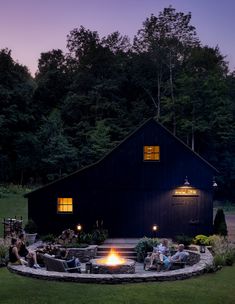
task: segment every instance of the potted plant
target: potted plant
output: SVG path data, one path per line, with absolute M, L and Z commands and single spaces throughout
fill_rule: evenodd
M 25 239 L 27 244 L 29 244 L 29 245 L 34 243 L 37 235 L 37 227 L 35 223 L 32 219 L 29 219 L 24 228 L 25 234 Z

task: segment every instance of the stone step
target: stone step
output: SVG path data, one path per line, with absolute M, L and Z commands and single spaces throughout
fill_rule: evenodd
M 136 257 L 134 256 L 121 256 L 122 258 L 134 260 L 136 261 Z M 104 256 L 100 256 L 98 255 L 94 258 L 98 259 L 96 258 L 104 258 Z
M 104 245 L 100 245 L 97 249 L 97 254 L 96 258 L 102 258 L 106 256 L 110 253 L 111 249 L 114 249 L 117 254 L 122 257 L 128 259 L 132 259 L 136 260 L 137 256 L 137 254 L 134 249 L 136 245 L 132 244 L 102 244 Z
M 104 245 L 108 244 L 112 244 L 119 245 L 119 244 L 124 245 L 132 244 L 134 246 L 138 243 L 139 239 L 140 238 L 110 238 L 105 240 Z
M 136 256 L 136 252 L 132 251 L 115 251 L 118 255 L 123 256 Z M 105 256 L 109 255 L 110 251 L 99 251 L 98 249 L 97 253 L 97 255 L 104 256 Z
M 98 251 L 111 251 L 109 250 L 114 249 L 116 251 L 122 251 L 120 252 L 127 251 L 134 251 L 134 248 L 136 247 L 131 246 L 127 246 L 123 247 L 115 245 L 113 246 L 102 245 L 98 247 Z

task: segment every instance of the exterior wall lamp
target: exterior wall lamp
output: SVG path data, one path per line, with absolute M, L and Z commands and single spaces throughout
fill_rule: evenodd
M 184 182 L 182 186 L 178 187 L 174 190 L 174 196 L 198 196 L 198 190 L 191 186 L 187 176 L 186 175 Z
M 156 234 L 158 229 L 158 225 L 154 224 L 152 227 L 153 235 L 154 238 L 156 238 Z
M 78 233 L 77 238 L 77 239 L 80 244 L 80 236 L 82 229 L 82 225 L 80 224 L 78 224 L 76 225 L 77 235 Z
M 82 225 L 81 224 L 77 224 L 76 228 L 79 233 L 82 229 Z
M 213 183 L 212 181 L 213 185 L 212 183 L 213 189 L 215 189 L 219 186 L 218 185 L 215 180 L 215 178 L 213 178 Z
M 190 184 L 188 180 L 188 177 L 186 176 L 184 181 L 184 185 L 182 186 L 190 186 Z

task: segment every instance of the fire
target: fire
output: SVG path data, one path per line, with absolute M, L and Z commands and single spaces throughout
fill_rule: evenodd
M 113 266 L 123 264 L 125 263 L 125 259 L 119 257 L 117 253 L 116 253 L 114 249 L 111 249 L 109 254 L 106 258 L 100 259 L 100 263 L 103 263 L 109 266 Z

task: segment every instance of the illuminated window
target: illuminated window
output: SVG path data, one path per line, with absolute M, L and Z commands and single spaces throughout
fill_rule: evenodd
M 60 213 L 72 213 L 73 211 L 73 202 L 72 198 L 58 198 L 57 201 L 57 212 Z
M 160 159 L 160 146 L 144 146 L 144 161 L 159 161 Z

